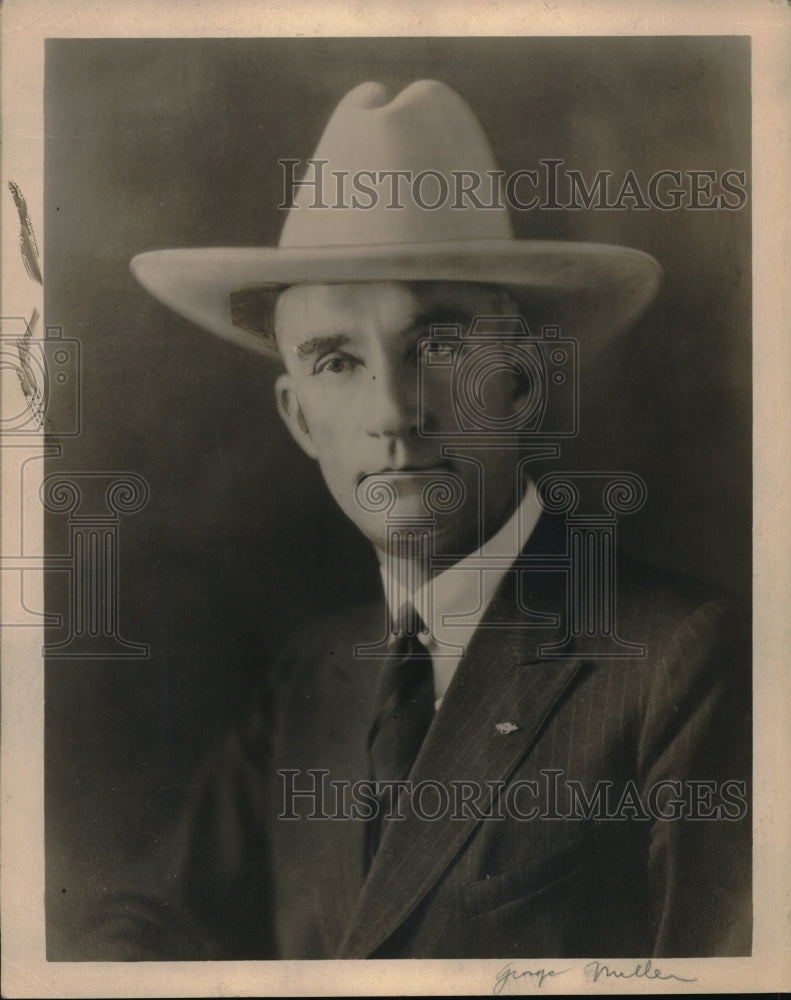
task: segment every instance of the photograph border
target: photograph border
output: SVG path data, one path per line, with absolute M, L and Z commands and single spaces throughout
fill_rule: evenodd
M 295 11 L 284 4 L 215 3 L 141 3 L 125 10 L 103 3 L 88 10 L 68 2 L 54 10 L 39 0 L 8 0 L 2 11 L 3 231 L 2 317 L 12 318 L 44 313 L 41 286 L 30 280 L 31 257 L 20 260 L 18 207 L 6 196 L 8 179 L 21 184 L 37 252 L 43 256 L 43 79 L 45 38 L 183 37 L 188 23 L 200 37 L 384 35 L 749 35 L 752 40 L 753 219 L 754 579 L 754 944 L 752 958 L 672 960 L 674 973 L 695 978 L 694 984 L 644 978 L 638 992 L 695 992 L 776 991 L 791 988 L 791 968 L 787 948 L 791 907 L 791 827 L 785 786 L 791 755 L 787 726 L 791 687 L 783 659 L 789 637 L 791 527 L 787 509 L 787 457 L 789 449 L 789 290 L 785 272 L 791 249 L 786 177 L 791 176 L 789 125 L 791 106 L 791 5 L 770 0 L 725 1 L 714 10 L 706 2 L 612 3 L 601 6 L 579 2 L 437 5 L 381 3 L 360 7 L 306 5 Z M 496 992 L 499 960 L 268 962 L 47 963 L 44 930 L 44 683 L 41 627 L 2 628 L 2 934 L 4 996 L 306 995 L 466 994 Z M 3 491 L 2 566 L 13 568 L 17 526 L 24 520 L 29 550 L 43 555 L 43 509 L 36 491 L 22 497 Z M 586 980 L 583 960 L 562 960 L 574 973 L 554 980 L 548 975 L 522 992 L 589 993 L 603 987 Z M 5 439 L 0 452 L 5 481 L 10 481 L 21 460 L 43 463 L 43 438 Z M 0 609 L 19 599 L 15 574 L 3 573 Z M 24 592 L 32 607 L 43 607 L 43 585 L 34 584 Z M 636 992 L 633 982 L 606 982 L 609 992 Z

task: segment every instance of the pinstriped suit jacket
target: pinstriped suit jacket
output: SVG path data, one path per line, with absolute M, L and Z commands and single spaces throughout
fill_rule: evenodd
M 366 823 L 341 817 L 331 783 L 368 779 L 366 739 L 373 715 L 378 664 L 353 656 L 354 644 L 382 637 L 386 625 L 383 602 L 323 625 L 293 642 L 246 726 L 235 732 L 201 779 L 165 861 L 158 902 L 137 893 L 121 900 L 85 958 L 254 958 L 691 956 L 749 954 L 751 942 L 749 627 L 737 605 L 692 582 L 621 559 L 617 579 L 617 629 L 621 638 L 645 646 L 644 658 L 612 658 L 601 639 L 576 639 L 558 657 L 545 651 L 566 637 L 566 588 L 562 573 L 507 574 L 454 677 L 410 774 L 414 786 L 429 781 L 458 792 L 460 781 L 485 791 L 473 804 L 442 810 L 435 784 L 422 800 L 422 816 L 407 808 L 403 820 L 388 821 L 373 865 L 366 871 Z M 527 551 L 562 552 L 564 534 L 544 515 Z M 314 787 L 315 771 L 325 771 L 324 797 L 283 795 Z

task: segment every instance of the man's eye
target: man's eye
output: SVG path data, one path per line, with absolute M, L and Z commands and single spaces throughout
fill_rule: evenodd
M 347 354 L 339 353 L 335 353 L 323 357 L 317 362 L 312 374 L 321 374 L 325 373 L 334 374 L 342 374 L 350 372 L 355 368 L 357 364 L 356 360 Z

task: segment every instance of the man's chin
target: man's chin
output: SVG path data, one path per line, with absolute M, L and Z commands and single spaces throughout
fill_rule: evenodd
M 419 496 L 411 503 L 399 508 L 398 518 L 352 517 L 353 522 L 376 550 L 379 557 L 406 560 L 424 559 L 432 556 L 456 556 L 460 558 L 472 551 L 480 544 L 473 526 L 462 523 L 459 518 L 451 515 L 429 518 Z

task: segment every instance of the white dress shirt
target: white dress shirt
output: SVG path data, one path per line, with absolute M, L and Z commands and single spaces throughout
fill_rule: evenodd
M 477 550 L 422 585 L 415 594 L 411 594 L 398 584 L 388 596 L 390 613 L 395 617 L 405 601 L 411 602 L 424 618 L 427 630 L 418 636 L 432 655 L 435 691 L 435 706 L 439 707 L 470 641 L 508 568 L 521 552 L 538 521 L 541 511 L 535 487 L 531 481 L 521 502 L 507 522 Z M 508 564 L 494 569 L 475 568 L 475 560 L 483 556 L 508 558 Z M 380 570 L 386 588 L 386 564 Z

